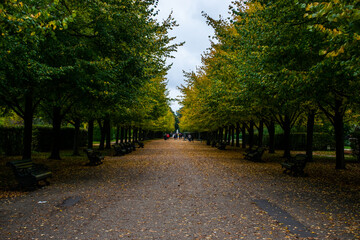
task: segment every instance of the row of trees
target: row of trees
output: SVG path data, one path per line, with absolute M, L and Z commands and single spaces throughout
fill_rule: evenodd
M 278 0 L 274 1 L 260 0 L 251 0 L 245 3 L 241 1 L 235 1 L 231 7 L 232 17 L 228 20 L 215 20 L 205 14 L 207 21 L 215 30 L 215 40 L 209 50 L 202 58 L 203 65 L 195 72 L 185 74 L 187 85 L 180 88 L 184 96 L 182 101 L 183 107 L 181 111 L 181 128 L 193 131 L 214 131 L 220 127 L 243 124 L 251 131 L 257 125 L 261 134 L 264 123 L 268 128 L 271 140 L 274 132 L 274 124 L 279 124 L 284 132 L 285 157 L 290 156 L 290 135 L 292 127 L 305 122 L 307 126 L 308 156 L 312 156 L 312 140 L 314 123 L 326 119 L 332 123 L 335 130 L 336 146 L 336 169 L 345 169 L 344 150 L 344 118 L 349 117 L 356 118 L 359 106 L 360 68 L 360 6 L 358 1 L 332 0 L 321 2 L 302 0 Z
M 23 158 L 31 158 L 31 147 L 33 117 L 47 119 L 53 124 L 53 146 L 51 158 L 60 159 L 58 144 L 61 125 L 65 120 L 73 123 L 77 129 L 82 122 L 89 122 L 90 133 L 95 121 L 107 134 L 111 122 L 126 127 L 132 126 L 150 130 L 165 130 L 173 128 L 174 116 L 170 109 L 167 94 L 165 76 L 169 68 L 164 61 L 182 44 L 173 43 L 174 38 L 168 36 L 168 31 L 177 25 L 174 19 L 170 16 L 160 24 L 156 19 L 157 0 L 115 0 L 111 1 L 91 0 L 70 1 L 66 0 L 7 0 L 0 2 L 0 103 L 3 113 L 15 113 L 24 120 L 24 149 Z

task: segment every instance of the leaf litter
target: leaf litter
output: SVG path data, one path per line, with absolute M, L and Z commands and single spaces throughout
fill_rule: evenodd
M 147 143 L 146 147 L 122 157 L 107 156 L 103 164 L 96 167 L 87 167 L 85 158 L 64 157 L 62 161 L 51 161 L 40 158 L 36 159 L 50 165 L 54 175 L 51 185 L 33 192 L 24 193 L 8 190 L 1 200 L 0 221 L 0 234 L 6 239 L 116 239 L 124 238 L 133 239 L 301 239 L 282 223 L 273 218 L 265 211 L 254 204 L 254 199 L 263 199 L 278 206 L 317 236 L 303 239 L 359 239 L 359 186 L 360 180 L 359 167 L 357 163 L 348 164 L 348 170 L 336 171 L 332 159 L 315 156 L 315 162 L 309 164 L 305 170 L 309 177 L 293 177 L 283 174 L 279 163 L 282 161 L 280 153 L 272 155 L 264 154 L 264 163 L 255 163 L 244 160 L 241 149 L 230 147 L 226 151 L 221 151 L 199 142 L 192 142 L 177 140 L 156 140 Z M 80 200 L 65 208 L 60 206 L 65 200 L 75 198 Z M 46 200 L 46 205 L 37 203 Z

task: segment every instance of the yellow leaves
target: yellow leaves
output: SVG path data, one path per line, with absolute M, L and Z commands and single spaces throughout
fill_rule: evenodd
M 35 15 L 32 14 L 30 15 L 31 17 L 36 19 L 40 17 L 41 16 L 41 12 L 40 12 Z
M 314 25 L 318 30 L 322 31 L 325 31 L 327 29 L 321 24 L 316 24 Z
M 306 11 L 310 11 L 311 8 L 314 7 L 318 6 L 320 4 L 317 2 L 313 3 L 311 3 L 307 5 L 305 9 Z
M 341 48 L 335 51 L 330 52 L 325 56 L 328 57 L 335 57 L 343 53 L 344 53 L 344 46 L 341 46 Z
M 354 33 L 354 39 L 358 41 L 360 41 L 360 35 L 359 35 L 356 33 Z

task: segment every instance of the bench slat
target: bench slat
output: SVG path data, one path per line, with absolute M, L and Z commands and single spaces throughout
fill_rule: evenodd
M 19 161 L 15 161 L 7 162 L 7 166 L 12 168 L 14 174 L 18 182 L 21 187 L 30 187 L 39 186 L 39 181 L 45 181 L 47 185 L 48 183 L 47 178 L 51 177 L 52 176 L 52 172 L 48 170 L 48 169 L 45 165 L 33 163 L 31 160 L 17 160 Z

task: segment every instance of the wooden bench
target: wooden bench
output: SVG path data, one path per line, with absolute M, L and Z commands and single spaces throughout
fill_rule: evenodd
M 116 144 L 114 145 L 113 145 L 115 152 L 114 156 L 122 156 L 126 154 L 127 152 L 127 151 L 123 145 Z
M 6 164 L 9 167 L 11 167 L 18 182 L 20 187 L 22 188 L 35 187 L 40 187 L 42 186 L 38 183 L 43 180 L 47 186 L 50 183 L 46 180 L 52 176 L 52 172 L 44 165 L 40 164 L 36 164 L 34 163 L 29 159 L 30 160 L 25 160 L 11 161 Z
M 138 147 L 139 148 L 144 148 L 144 143 L 141 142 L 137 140 L 134 142 Z
M 126 153 L 131 153 L 133 151 L 133 147 L 130 142 L 125 142 L 127 143 L 121 143 L 121 144 L 124 148 L 126 151 Z
M 284 173 L 288 173 L 291 175 L 296 176 L 300 175 L 304 176 L 304 169 L 306 166 L 307 161 L 308 159 L 306 154 L 298 154 L 294 156 L 296 157 L 292 157 L 285 162 L 281 163 L 282 168 L 284 168 L 286 169 L 282 172 Z
M 218 145 L 216 145 L 219 150 L 225 150 L 227 145 L 227 143 L 225 142 L 221 142 L 221 141 L 216 144 Z
M 89 163 L 87 165 L 91 166 L 95 166 L 99 165 L 103 163 L 102 161 L 104 160 L 104 156 L 102 156 L 100 152 L 92 150 L 93 149 L 84 149 L 85 154 L 86 153 L 89 160 Z
M 260 162 L 261 160 L 261 158 L 264 153 L 266 149 L 263 147 L 258 147 L 254 150 L 251 150 L 247 151 L 244 155 L 245 159 L 256 162 Z

